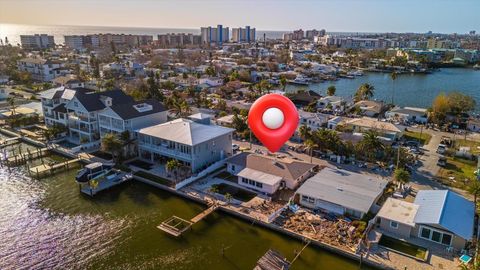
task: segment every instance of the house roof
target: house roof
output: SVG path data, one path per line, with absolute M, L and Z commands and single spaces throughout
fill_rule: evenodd
M 297 193 L 332 203 L 366 213 L 368 212 L 378 196 L 382 193 L 388 182 L 380 178 L 348 171 L 332 168 L 324 168 L 324 169 L 306 181 L 297 191 Z
M 41 98 L 50 99 L 56 99 L 61 97 L 65 88 L 63 87 L 56 87 L 58 88 L 54 88 L 46 90 L 41 92 L 40 95 Z
M 279 176 L 287 180 L 295 180 L 317 166 L 318 165 L 303 162 L 293 161 L 280 161 L 267 157 L 244 152 L 230 158 L 227 162 L 246 168 L 248 168 L 266 173 L 272 175 Z
M 193 114 L 189 116 L 187 117 L 191 119 L 196 119 L 200 120 L 205 119 L 212 119 L 213 117 L 213 115 L 199 112 L 200 113 Z
M 394 221 L 413 227 L 415 226 L 414 220 L 418 210 L 419 206 L 415 204 L 408 202 L 392 198 L 388 198 L 382 207 L 377 215 L 379 217 Z
M 123 103 L 115 104 L 110 107 L 114 112 L 124 120 L 126 120 L 144 116 L 161 112 L 166 110 L 162 103 L 154 100 L 146 100 L 142 101 L 138 101 L 129 103 Z
M 138 130 L 138 133 L 176 142 L 187 145 L 195 145 L 233 132 L 233 129 L 212 125 L 206 125 L 195 122 L 194 121 L 180 118 L 169 122 L 145 128 Z
M 356 118 L 345 121 L 347 125 L 352 125 L 382 131 L 386 131 L 391 132 L 400 133 L 401 131 L 398 127 L 393 124 L 392 123 L 379 121 L 376 119 L 368 117 L 364 117 L 360 118 Z
M 95 93 L 91 93 L 80 91 L 76 91 L 75 97 L 79 100 L 82 105 L 89 111 L 95 111 L 103 109 L 107 106 L 100 100 L 104 97 L 108 97 L 112 99 L 112 106 L 121 104 L 132 103 L 134 102 L 133 98 L 125 94 L 122 90 L 116 89 L 117 90 L 112 90 L 101 92 Z
M 282 179 L 282 177 L 266 173 L 256 170 L 248 168 L 244 168 L 244 169 L 240 171 L 237 175 L 241 177 L 249 179 L 272 186 L 278 184 Z
M 451 232 L 467 240 L 472 239 L 474 224 L 474 204 L 460 195 L 448 190 L 420 190 L 417 195 L 414 202 L 415 204 L 419 205 L 419 209 L 415 218 L 415 223 L 438 225 Z
M 382 110 L 384 106 L 383 102 L 374 101 L 370 100 L 363 100 L 354 104 L 354 107 L 359 107 L 363 110 L 367 111 L 371 111 L 375 113 L 380 113 Z

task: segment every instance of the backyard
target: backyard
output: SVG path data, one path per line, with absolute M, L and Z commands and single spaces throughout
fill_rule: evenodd
M 457 139 L 455 142 L 455 148 L 459 149 L 461 147 L 470 147 L 470 152 L 475 155 L 480 154 L 480 142 L 472 141 L 471 140 Z
M 477 162 L 475 161 L 465 159 L 456 157 L 447 157 L 447 163 L 445 167 L 440 169 L 437 175 L 438 179 L 445 184 L 449 186 L 465 189 L 476 177 L 474 173 L 477 168 Z
M 426 260 L 427 251 L 428 250 L 424 248 L 410 243 L 389 237 L 383 234 L 380 240 L 379 245 L 399 252 L 405 254 L 415 257 L 422 260 Z
M 215 176 L 217 178 L 223 179 L 227 181 L 234 182 L 236 183 L 237 181 L 237 177 L 233 175 L 226 171 L 224 171 L 220 173 Z
M 156 183 L 170 187 L 174 186 L 173 185 L 173 182 L 167 179 L 142 171 L 139 171 L 134 173 L 135 176 L 138 176 L 154 182 Z
M 254 198 L 257 194 L 253 192 L 252 192 L 223 183 L 216 185 L 212 185 L 217 189 L 217 193 L 224 195 L 228 193 L 232 195 L 234 199 L 245 202 L 247 202 Z
M 430 134 L 417 132 L 409 131 L 405 131 L 403 136 L 407 141 L 411 141 L 412 140 L 417 141 L 424 145 L 429 143 L 432 137 Z

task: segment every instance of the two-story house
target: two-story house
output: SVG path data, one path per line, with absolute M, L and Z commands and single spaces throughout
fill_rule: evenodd
M 56 76 L 55 70 L 64 66 L 64 64 L 58 61 L 49 60 L 38 58 L 24 58 L 17 61 L 17 67 L 19 71 L 24 72 L 28 72 L 31 76 L 33 80 L 38 81 L 52 81 Z
M 184 165 L 190 167 L 192 172 L 196 172 L 207 166 L 232 155 L 232 137 L 233 129 L 212 125 L 201 124 L 187 119 L 178 119 L 165 123 L 140 129 L 136 132 L 138 140 L 139 157 L 154 163 L 164 163 L 170 159 L 176 159 Z

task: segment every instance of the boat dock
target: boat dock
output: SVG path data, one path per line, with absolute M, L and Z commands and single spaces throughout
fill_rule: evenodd
M 8 147 L 9 146 L 20 143 L 21 141 L 21 137 L 11 137 L 13 138 L 9 138 L 0 140 L 0 148 Z
M 133 177 L 132 173 L 118 172 L 118 174 L 109 176 L 108 175 L 104 178 L 100 180 L 95 180 L 88 182 L 84 184 L 80 184 L 80 188 L 81 192 L 92 197 L 97 194 L 97 193 L 102 191 L 113 187 L 123 183 L 133 178 Z
M 41 148 L 36 150 L 32 151 L 27 150 L 25 153 L 20 153 L 16 155 L 9 157 L 5 160 L 7 166 L 17 166 L 26 163 L 27 161 L 39 158 L 42 158 L 49 154 L 50 149 L 48 148 Z
M 289 269 L 291 264 L 287 259 L 283 257 L 281 253 L 275 250 L 270 249 L 258 260 L 256 265 L 253 270 L 287 270 Z
M 176 216 L 173 216 L 161 223 L 157 228 L 174 236 L 177 237 L 192 227 L 196 223 L 200 221 L 215 211 L 219 206 L 216 202 L 212 202 L 209 207 L 194 217 L 189 220 L 184 219 Z
M 59 163 L 53 164 L 43 164 L 35 167 L 31 167 L 29 170 L 30 174 L 35 176 L 39 178 L 46 176 L 48 174 L 52 174 L 60 170 L 65 170 L 70 168 L 72 164 L 79 162 L 82 159 L 78 158 Z

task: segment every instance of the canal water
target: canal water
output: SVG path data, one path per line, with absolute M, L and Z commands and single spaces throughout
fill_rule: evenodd
M 78 187 L 74 182 L 75 169 L 42 179 L 33 179 L 28 176 L 24 167 L 10 169 L 0 167 L 0 269 L 186 269 L 219 269 L 252 269 L 257 259 L 271 248 L 279 250 L 288 258 L 292 260 L 294 250 L 300 250 L 303 243 L 221 213 L 216 213 L 197 224 L 181 238 L 176 239 L 155 228 L 159 223 L 172 215 L 189 218 L 200 212 L 204 207 L 141 183 L 131 182 L 99 194 L 94 199 L 80 193 Z M 353 270 L 358 269 L 358 263 L 313 247 L 308 247 L 291 269 Z M 62 160 L 58 157 L 51 156 L 48 160 Z M 221 256 L 221 251 L 224 246 L 226 255 Z
M 449 93 L 447 92 L 458 91 L 471 96 L 477 101 L 477 111 L 480 111 L 480 70 L 476 70 L 464 68 L 443 68 L 430 74 L 399 74 L 393 84 L 389 73 L 367 73 L 363 76 L 357 77 L 354 79 L 340 79 L 337 81 L 327 81 L 322 83 L 312 84 L 308 88 L 326 96 L 326 90 L 329 85 L 335 85 L 337 90 L 337 95 L 345 97 L 353 97 L 356 91 L 362 84 L 367 83 L 372 84 L 375 88 L 375 94 L 374 99 L 384 100 L 391 103 L 393 90 L 395 90 L 394 103 L 401 106 L 422 107 L 426 108 L 430 107 L 433 100 L 436 96 L 442 92 Z M 287 92 L 306 88 L 303 86 L 287 85 Z

